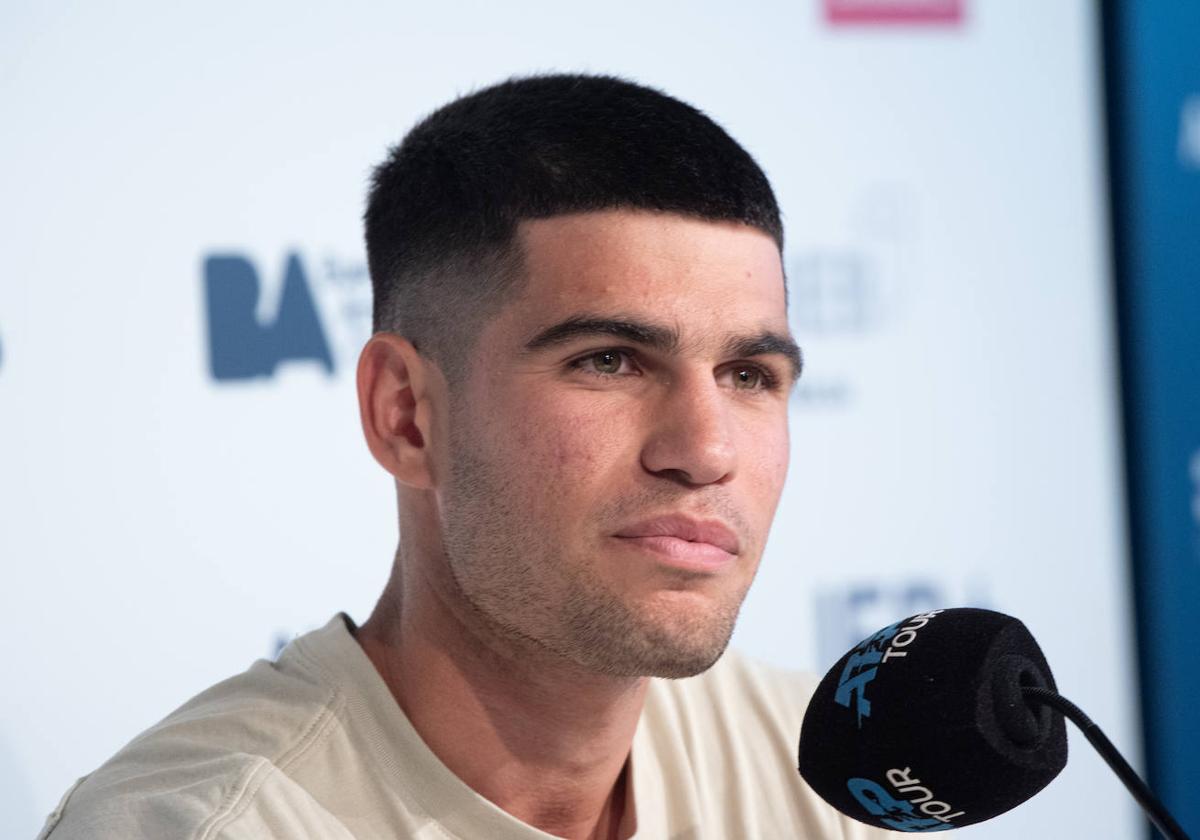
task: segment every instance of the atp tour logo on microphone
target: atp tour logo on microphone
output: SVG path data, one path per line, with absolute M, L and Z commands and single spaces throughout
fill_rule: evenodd
M 908 653 L 903 650 L 917 638 L 917 632 L 944 610 L 939 609 L 927 612 L 885 627 L 863 641 L 851 651 L 840 676 L 834 699 L 839 705 L 855 710 L 858 727 L 862 729 L 863 719 L 871 715 L 871 703 L 866 696 L 867 685 L 876 678 L 879 668 L 894 658 L 904 658 Z
M 209 338 L 209 370 L 214 381 L 225 383 L 274 378 L 282 365 L 296 363 L 314 366 L 330 377 L 348 366 L 371 333 L 371 290 L 365 264 L 328 258 L 319 263 L 322 270 L 314 273 L 298 251 L 286 252 L 278 282 L 266 285 L 256 263 L 240 252 L 211 253 L 203 258 L 203 286 Z
M 928 832 L 948 830 L 957 827 L 949 823 L 954 819 L 965 815 L 965 811 L 954 811 L 953 807 L 945 802 L 935 800 L 933 792 L 917 778 L 913 778 L 911 767 L 889 769 L 885 774 L 887 781 L 899 794 L 912 794 L 913 798 L 897 799 L 883 786 L 871 780 L 862 778 L 850 778 L 847 783 L 848 789 L 862 807 L 880 822 L 895 830 L 906 832 Z

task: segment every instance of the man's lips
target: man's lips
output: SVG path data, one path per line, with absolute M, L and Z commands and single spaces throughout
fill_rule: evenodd
M 740 553 L 740 542 L 734 531 L 718 520 L 701 520 L 677 514 L 647 519 L 622 528 L 614 535 L 619 538 L 632 540 L 645 547 L 679 560 L 699 562 L 703 565 L 726 562 Z

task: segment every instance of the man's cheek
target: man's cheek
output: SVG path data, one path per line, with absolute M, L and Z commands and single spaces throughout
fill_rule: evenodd
M 773 427 L 748 429 L 741 434 L 738 441 L 738 450 L 742 461 L 757 475 L 759 480 L 775 479 L 781 482 L 788 468 L 790 451 L 790 443 L 788 433 Z
M 566 479 L 577 480 L 595 475 L 604 470 L 606 462 L 610 460 L 615 441 L 612 436 L 611 426 L 591 420 L 580 420 L 559 428 L 547 444 L 548 467 Z
M 602 417 L 565 412 L 546 412 L 539 415 L 527 414 L 519 419 L 512 429 L 513 450 L 511 454 L 517 466 L 536 474 L 539 480 L 549 485 L 589 475 L 600 468 L 617 442 L 612 422 Z

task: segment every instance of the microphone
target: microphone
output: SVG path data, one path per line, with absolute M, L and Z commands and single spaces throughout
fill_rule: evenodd
M 1044 655 L 1022 621 L 988 609 L 958 608 L 927 611 L 887 626 L 860 643 L 838 661 L 818 685 L 805 714 L 799 745 L 799 772 L 814 791 L 837 810 L 857 820 L 880 828 L 909 832 L 941 831 L 978 823 L 1014 808 L 1048 785 L 1066 765 L 1067 747 L 1064 712 L 1076 722 L 1130 789 L 1165 837 L 1187 839 L 1183 832 L 1098 729 L 1072 704 L 1060 697 Z

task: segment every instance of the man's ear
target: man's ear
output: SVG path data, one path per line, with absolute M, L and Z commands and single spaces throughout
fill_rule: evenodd
M 434 483 L 432 440 L 434 431 L 434 392 L 441 376 L 432 363 L 418 354 L 411 342 L 395 334 L 379 332 L 368 341 L 359 358 L 356 381 L 362 426 L 369 449 L 376 460 L 401 483 L 417 489 L 429 489 Z

